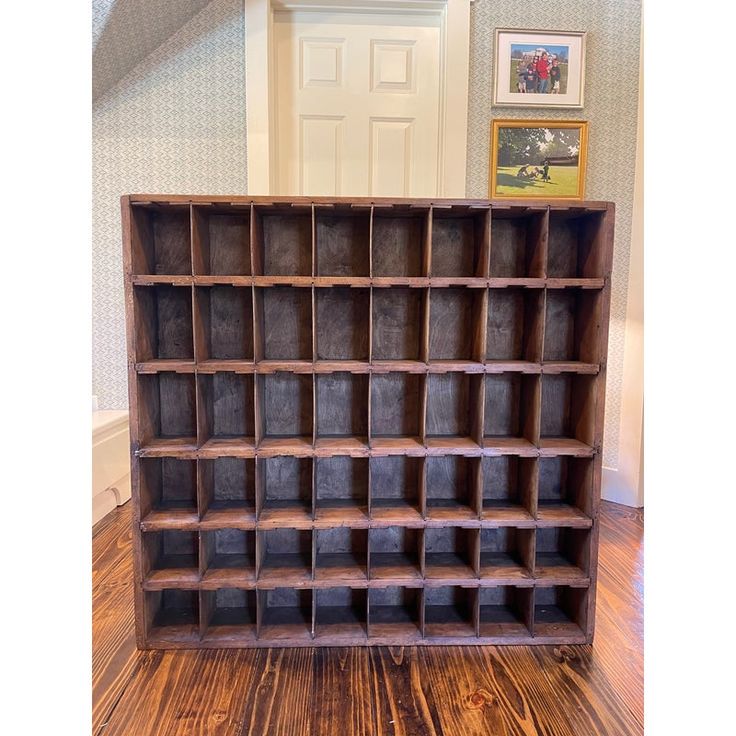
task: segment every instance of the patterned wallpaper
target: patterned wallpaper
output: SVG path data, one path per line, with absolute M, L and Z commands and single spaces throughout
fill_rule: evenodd
M 101 408 L 126 408 L 127 392 L 119 203 L 120 194 L 132 192 L 246 193 L 244 22 L 242 0 L 214 0 L 95 103 L 93 115 L 93 392 L 98 395 Z M 625 321 L 637 113 L 640 0 L 544 0 L 526 4 L 515 0 L 477 0 L 471 6 L 471 42 L 467 196 L 487 197 L 490 121 L 492 116 L 525 118 L 576 118 L 590 121 L 587 197 L 616 201 L 617 211 L 604 461 L 608 467 L 617 467 Z M 546 111 L 491 107 L 493 31 L 496 27 L 544 28 L 588 31 L 585 109 L 577 111 Z

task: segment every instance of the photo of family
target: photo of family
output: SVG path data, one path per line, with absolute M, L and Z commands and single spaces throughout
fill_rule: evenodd
M 548 46 L 544 47 L 527 44 L 511 44 L 511 70 L 509 91 L 527 94 L 566 94 L 567 90 L 569 51 L 569 46 Z

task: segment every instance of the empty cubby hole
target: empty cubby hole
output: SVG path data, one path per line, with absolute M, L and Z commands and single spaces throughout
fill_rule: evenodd
M 259 590 L 257 594 L 260 611 L 260 624 L 258 634 L 259 639 L 273 641 L 286 640 L 307 640 L 312 638 L 312 590 L 281 587 L 267 590 Z
M 398 515 L 416 517 L 421 514 L 421 499 L 420 494 L 423 459 L 418 457 L 394 456 L 379 456 L 370 458 L 370 498 L 371 514 L 373 518 L 388 517 L 393 513 Z
M 163 640 L 185 641 L 198 639 L 199 633 L 199 594 L 197 590 L 175 589 L 164 589 L 144 593 L 145 599 L 145 612 L 148 635 Z
M 482 336 L 481 331 L 482 323 L 483 289 L 459 288 L 430 289 L 429 360 L 479 361 L 483 361 Z
M 200 396 L 200 435 L 202 444 L 209 441 L 246 440 L 253 444 L 255 435 L 254 378 L 252 374 L 240 374 L 232 372 L 221 372 L 212 374 L 202 374 L 198 376 Z
M 317 438 L 355 437 L 367 442 L 368 429 L 367 408 L 368 402 L 368 387 L 369 379 L 367 374 L 355 374 L 344 372 L 316 375 Z
M 369 636 L 380 638 L 398 636 L 403 637 L 420 637 L 421 607 L 421 589 L 401 586 L 389 586 L 380 588 L 372 588 L 368 590 L 369 602 Z
M 556 375 L 543 375 L 541 381 L 541 412 L 540 433 L 541 439 L 563 439 L 574 440 L 589 446 L 594 445 L 597 384 L 598 375 L 572 374 L 563 374 Z
M 478 593 L 476 588 L 465 588 L 457 586 L 425 587 L 424 594 L 424 603 L 425 637 L 475 637 L 476 606 Z
M 255 241 L 252 246 L 254 250 L 255 275 L 280 276 L 312 276 L 312 224 L 311 207 L 294 207 L 287 205 L 283 207 L 275 206 L 255 208 Z
M 532 518 L 534 514 L 534 498 L 536 459 L 520 457 L 512 455 L 484 456 L 482 460 L 482 501 L 484 518 L 502 518 L 511 515 L 521 518 Z
M 549 587 L 537 587 L 534 591 L 534 637 L 570 635 L 584 635 L 587 625 L 588 589 L 564 586 L 553 586 Z
M 480 533 L 480 578 L 530 578 L 534 565 L 534 530 L 509 527 L 499 527 L 497 528 L 481 528 Z
M 335 207 L 327 209 L 316 208 L 316 259 L 318 276 L 361 277 L 368 277 L 370 273 L 370 210 L 354 210 L 349 207 Z
M 273 579 L 296 578 L 303 580 L 311 579 L 312 565 L 312 532 L 308 530 L 285 528 L 258 530 L 259 540 L 259 545 L 258 555 L 260 556 L 259 579 L 266 581 Z
M 593 509 L 593 489 L 594 459 L 563 456 L 539 458 L 538 502 L 540 519 L 552 515 L 572 513 L 592 517 Z
M 388 438 L 411 437 L 420 441 L 425 376 L 407 373 L 389 373 L 387 374 L 374 374 L 371 378 L 371 405 L 370 409 L 371 425 L 371 437 L 376 438 Z
M 258 458 L 259 480 L 261 491 L 260 521 L 285 520 L 312 519 L 312 458 L 305 458 L 285 456 Z
M 176 206 L 168 205 L 134 205 L 132 209 L 131 224 L 132 272 L 137 275 L 191 275 L 192 269 L 189 205 Z
M 315 288 L 317 333 L 316 338 L 317 360 L 342 360 L 367 361 L 369 357 L 370 290 L 346 287 Z
M 232 637 L 236 639 L 243 638 L 254 639 L 257 619 L 256 604 L 256 591 L 233 588 L 220 588 L 222 589 L 201 591 L 201 606 L 203 630 L 203 639 L 208 640 L 226 640 Z
M 424 310 L 428 292 L 424 289 L 394 287 L 373 289 L 372 302 L 372 361 L 424 361 L 422 332 L 424 320 Z
M 315 457 L 315 507 L 316 519 L 334 518 L 337 522 L 348 514 L 361 517 L 367 516 L 368 498 L 368 458 L 356 458 L 345 456 Z
M 492 221 L 490 259 L 490 277 L 495 278 L 544 278 L 544 249 L 546 237 L 546 213 L 542 212 L 528 214 L 525 210 L 510 209 L 506 211 L 494 211 Z
M 463 205 L 446 209 L 434 209 L 432 215 L 431 251 L 431 277 L 486 277 L 488 268 L 488 248 L 490 221 L 490 208 L 471 209 Z
M 196 287 L 197 322 L 196 337 L 198 361 L 219 360 L 229 360 L 252 361 L 254 357 L 253 316 L 252 291 L 250 287 L 238 287 L 226 285 L 215 285 L 206 287 Z
M 460 373 L 447 373 L 443 374 L 429 374 L 428 379 L 426 422 L 426 434 L 428 438 L 471 438 L 475 443 L 480 414 L 480 393 L 483 376 Z
M 226 208 L 216 206 L 199 207 L 193 206 L 194 270 L 195 275 L 217 275 L 242 276 L 251 274 L 250 232 L 250 207 Z
M 315 580 L 336 580 L 340 579 L 363 580 L 367 579 L 368 529 L 353 529 L 342 526 L 333 528 L 315 529 Z
M 486 374 L 485 382 L 484 438 L 517 438 L 535 445 L 537 438 L 537 412 L 539 392 L 539 376 L 511 372 L 496 374 Z
M 193 374 L 182 374 L 171 372 L 160 373 L 137 376 L 138 386 L 138 420 L 141 444 L 145 445 L 151 442 L 176 440 L 178 444 L 195 444 L 197 431 L 195 378 Z
M 374 277 L 418 277 L 426 275 L 428 229 L 429 223 L 429 210 L 420 208 L 402 208 L 394 207 L 386 210 L 375 209 L 373 214 L 372 235 L 372 268 Z
M 580 214 L 568 211 L 551 211 L 549 222 L 549 237 L 547 267 L 547 276 L 551 278 L 602 278 L 606 277 L 604 212 L 591 212 Z
M 201 541 L 202 566 L 206 578 L 207 573 L 220 570 L 229 570 L 247 572 L 253 577 L 255 566 L 255 532 L 251 530 L 227 529 L 219 529 L 210 531 L 203 531 Z
M 143 552 L 144 568 L 146 575 L 156 571 L 173 570 L 185 570 L 198 576 L 198 532 L 175 530 L 143 532 Z
M 543 359 L 547 361 L 579 361 L 598 364 L 600 353 L 598 342 L 601 292 L 597 290 L 577 289 L 551 289 L 547 291 Z
M 477 518 L 479 514 L 478 504 L 480 477 L 480 458 L 475 458 L 453 455 L 431 456 L 426 458 L 426 511 L 428 519 L 466 519 Z
M 426 578 L 477 578 L 477 560 L 479 536 L 479 529 L 445 526 L 447 527 L 427 527 L 424 532 L 425 574 Z
M 539 289 L 505 288 L 501 289 L 493 289 L 488 291 L 488 313 L 486 343 L 486 361 L 521 361 L 540 362 L 542 354 L 542 326 L 541 309 L 544 298 L 544 291 Z
M 179 510 L 197 513 L 197 480 L 196 461 L 164 457 L 160 458 L 141 458 L 139 464 L 140 471 L 139 476 L 140 513 L 143 520 L 151 511 L 162 511 Z
M 498 587 L 479 587 L 479 633 L 481 637 L 527 637 L 531 635 L 530 627 L 532 618 L 533 587 L 496 586 Z
M 134 287 L 135 304 L 134 321 L 135 356 L 138 362 L 161 359 L 172 360 L 193 360 L 194 355 L 191 288 L 187 286 L 153 285 Z
M 590 530 L 565 527 L 558 528 L 537 528 L 536 533 L 536 574 L 541 577 L 553 577 L 564 576 L 583 577 L 588 575 L 590 555 Z
M 363 638 L 367 636 L 367 589 L 356 589 L 348 587 L 320 588 L 313 592 L 316 597 L 315 620 L 315 637 L 320 638 L 338 639 L 342 637 L 353 638 Z
M 294 361 L 312 361 L 312 302 L 311 289 L 285 286 L 256 289 L 256 310 L 260 336 L 257 351 L 257 360 Z
M 260 405 L 260 436 L 262 443 L 277 440 L 299 439 L 303 443 L 312 444 L 313 424 L 313 379 L 311 375 L 278 372 L 276 373 L 257 376 Z
M 369 533 L 370 555 L 370 578 L 377 580 L 383 579 L 388 580 L 399 578 L 408 579 L 421 579 L 422 575 L 421 557 L 421 530 L 400 526 L 370 528 Z
M 212 459 L 199 459 L 199 468 L 201 489 L 202 517 L 206 519 L 208 512 L 228 510 L 255 513 L 255 458 L 220 457 Z

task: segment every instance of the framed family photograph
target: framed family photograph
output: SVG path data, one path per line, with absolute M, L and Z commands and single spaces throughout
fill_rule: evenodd
M 547 199 L 582 199 L 584 195 L 588 122 L 582 121 L 529 120 L 493 120 L 491 135 L 491 153 L 489 189 L 491 198 L 502 199 L 542 198 Z
M 494 86 L 493 104 L 497 106 L 520 107 L 582 108 L 585 71 L 585 32 L 553 31 L 541 31 L 517 29 L 497 29 L 495 33 Z

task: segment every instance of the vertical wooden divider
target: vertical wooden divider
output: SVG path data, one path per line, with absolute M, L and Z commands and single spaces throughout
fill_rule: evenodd
M 427 517 L 427 457 L 426 455 L 420 458 L 419 481 L 419 502 L 421 518 L 426 521 Z
M 263 275 L 264 273 L 264 246 L 262 220 L 259 212 L 254 203 L 251 203 L 250 214 L 250 240 L 251 262 L 251 273 L 253 277 Z
M 535 599 L 535 588 L 533 587 L 520 589 L 520 595 L 523 607 L 521 611 L 524 623 L 529 632 L 530 637 L 534 637 Z
M 472 623 L 475 637 L 480 637 L 480 589 L 478 588 L 471 589 L 472 605 Z
M 547 279 L 548 240 L 549 242 L 549 206 L 545 206 L 538 217 L 533 217 L 531 231 L 527 236 L 534 241 L 535 245 L 531 250 L 532 256 L 527 264 L 527 271 L 530 277 Z
M 316 638 L 317 628 L 317 606 L 318 600 L 317 589 L 313 588 L 310 589 L 311 615 L 310 638 L 314 640 Z
M 479 276 L 487 279 L 490 275 L 490 260 L 491 238 L 492 208 L 488 205 L 480 227 L 480 234 L 479 239 L 481 243 L 478 268 Z
M 419 599 L 419 623 L 420 635 L 422 639 L 427 638 L 425 633 L 426 627 L 425 623 L 426 617 L 425 613 L 426 605 L 426 587 L 422 587 L 420 590 Z
M 474 577 L 479 578 L 480 576 L 481 534 L 480 528 L 469 529 L 470 535 L 470 547 L 469 554 L 474 575 Z
M 521 502 L 531 515 L 533 519 L 538 520 L 538 498 L 539 476 L 539 458 L 525 458 L 521 459 L 519 472 L 520 476 L 518 480 L 521 488 Z
M 198 593 L 199 599 L 199 639 L 204 640 L 212 615 L 212 604 L 214 596 L 212 592 L 200 589 Z
M 482 499 L 483 480 L 482 461 L 482 455 L 471 459 L 473 470 L 472 485 L 473 483 L 473 498 L 474 508 L 476 512 L 476 516 L 478 520 L 482 519 L 482 512 L 483 508 Z
M 204 210 L 208 206 L 196 206 L 192 204 L 190 207 L 190 220 L 192 273 L 194 276 L 201 275 L 205 275 L 209 273 L 210 253 L 209 230 Z
M 426 579 L 426 565 L 425 561 L 426 543 L 426 526 L 418 530 L 419 544 L 419 548 L 418 552 L 419 554 L 420 574 L 422 579 Z
M 481 449 L 483 446 L 484 422 L 485 398 L 485 373 L 470 374 L 470 422 L 471 438 Z
M 268 592 L 262 589 L 256 589 L 256 639 L 261 639 L 264 610 L 266 603 L 265 597 Z
M 255 514 L 256 522 L 260 521 L 263 508 L 265 504 L 265 473 L 266 475 L 265 460 L 257 456 L 254 461 L 255 463 L 255 472 L 254 476 L 255 484 Z

